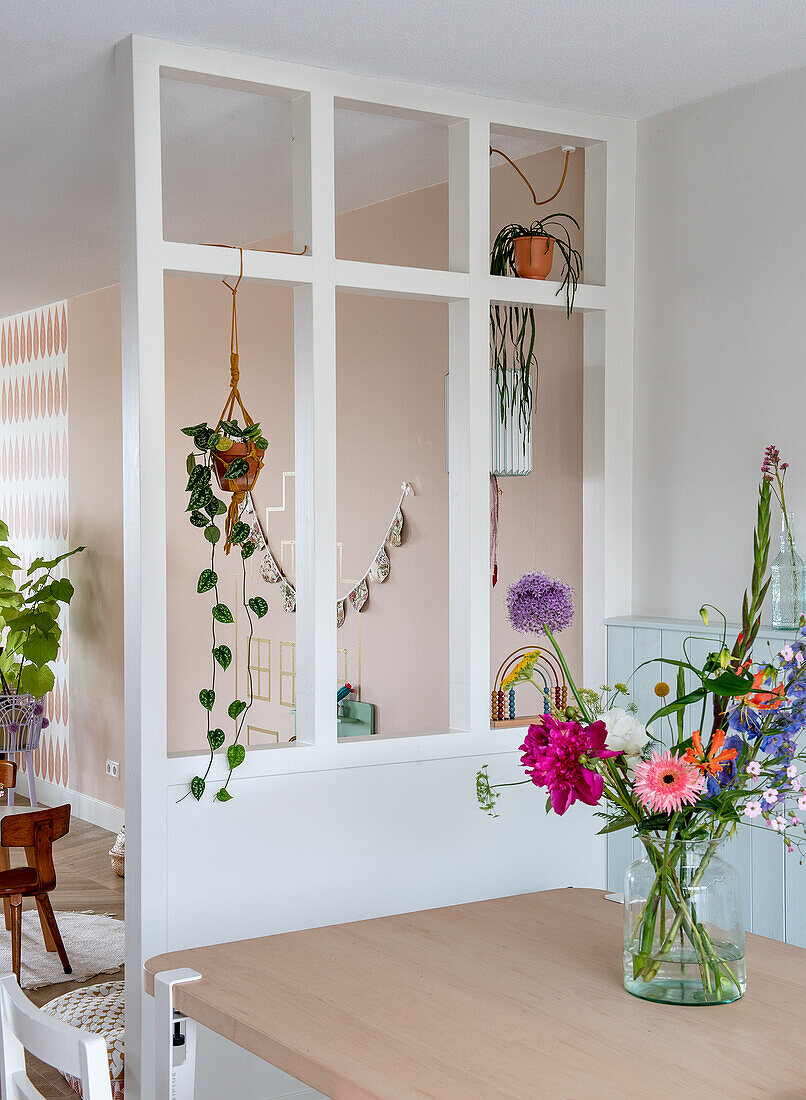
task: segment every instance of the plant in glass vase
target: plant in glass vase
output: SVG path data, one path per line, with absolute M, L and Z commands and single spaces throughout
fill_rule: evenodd
M 779 834 L 788 851 L 805 850 L 806 746 L 797 744 L 806 723 L 806 627 L 773 658 L 754 663 L 751 653 L 767 588 L 771 483 L 765 476 L 760 485 L 751 584 L 743 599 L 741 632 L 730 646 L 725 616 L 718 640 L 701 665 L 692 662 L 688 637 L 679 658 L 659 657 L 638 667 L 660 663 L 676 670 L 676 697 L 669 702 L 670 686 L 660 681 L 654 691 L 663 704 L 643 726 L 597 694 L 577 688 L 555 636 L 557 582 L 519 582 L 510 591 L 510 619 L 514 627 L 545 634 L 556 651 L 575 701 L 561 713 L 553 709 L 529 728 L 520 752 L 527 782 L 548 791 L 546 809 L 564 815 L 578 800 L 596 808 L 604 834 L 629 828 L 637 835 L 646 853 L 628 869 L 625 881 L 623 976 L 626 990 L 645 999 L 682 1004 L 722 1004 L 742 997 L 746 986 L 744 938 L 738 875 L 720 855 L 720 846 L 733 836 L 740 822 Z M 483 809 L 494 814 L 499 787 L 490 783 L 485 765 L 477 777 L 477 796 Z M 708 626 L 709 604 L 699 612 Z M 704 731 L 709 712 L 712 716 L 710 734 Z
M 762 473 L 780 506 L 782 518 L 780 549 L 771 566 L 771 584 L 772 626 L 777 629 L 791 629 L 799 626 L 806 607 L 806 571 L 803 560 L 796 551 L 793 531 L 794 523 L 794 513 L 788 511 L 785 493 L 785 480 L 789 466 L 788 462 L 781 462 L 778 448 L 770 444 L 766 449 L 762 466 Z

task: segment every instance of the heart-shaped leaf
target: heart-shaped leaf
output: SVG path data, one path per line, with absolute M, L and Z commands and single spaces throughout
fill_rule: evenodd
M 218 515 L 227 510 L 225 505 L 217 498 L 213 495 L 204 507 L 205 511 L 212 520 Z
M 225 742 L 225 736 L 224 731 L 218 728 L 213 730 L 208 731 L 207 738 L 212 751 L 216 751 Z
M 196 466 L 195 455 L 192 453 L 187 456 L 186 467 L 188 474 L 192 473 Z
M 255 441 L 255 445 L 259 450 L 264 451 L 268 449 L 269 443 L 267 439 L 263 436 L 259 436 Z
M 227 480 L 235 480 L 247 474 L 249 469 L 248 462 L 243 458 L 235 458 L 228 466 L 223 476 Z
M 210 524 L 204 528 L 204 535 L 208 542 L 214 545 L 220 539 L 220 531 L 215 524 Z
M 233 526 L 230 536 L 230 542 L 236 544 L 242 542 L 248 535 L 250 531 L 250 527 L 246 522 L 238 521 Z
M 226 802 L 232 799 L 232 797 L 225 788 L 221 788 L 216 795 L 217 800 L 221 802 Z
M 222 646 L 215 647 L 212 651 L 214 658 L 221 667 L 225 670 L 228 668 L 232 660 L 232 653 L 229 647 L 225 645 L 220 645 Z
M 192 525 L 196 527 L 205 527 L 208 523 L 208 517 L 202 512 L 197 510 L 192 512 L 189 518 Z
M 250 540 L 242 545 L 241 550 L 242 558 L 246 559 L 252 555 L 256 548 L 256 543 Z
M 246 754 L 244 746 L 240 744 L 233 744 L 228 747 L 227 752 L 227 758 L 230 769 L 233 769 L 243 763 Z
M 205 484 L 210 484 L 211 478 L 211 473 L 208 467 L 203 465 L 194 465 L 190 472 L 186 489 L 188 491 Z
M 234 622 L 231 611 L 225 603 L 217 603 L 212 609 L 213 618 L 217 621 L 226 624 Z
M 209 441 L 211 434 L 209 428 L 205 425 L 196 432 L 193 437 L 194 441 L 194 444 L 199 450 L 204 451 L 209 448 Z
M 192 426 L 186 427 L 181 429 L 182 433 L 188 436 L 193 437 L 203 429 L 207 429 L 207 423 L 202 423 Z
M 243 701 L 237 699 L 230 703 L 228 710 L 228 716 L 234 720 L 246 709 L 247 704 Z
M 205 788 L 205 780 L 198 776 L 196 776 L 191 780 L 190 787 L 190 791 L 194 798 L 198 801 L 202 798 Z
M 213 570 L 208 568 L 202 571 L 199 577 L 197 585 L 197 592 L 200 594 L 210 590 L 216 586 L 218 582 L 217 574 Z
M 199 700 L 201 704 L 207 711 L 211 711 L 215 702 L 215 692 L 211 689 L 202 689 L 199 693 Z
M 216 443 L 215 448 L 218 452 L 226 452 L 233 446 L 233 440 L 227 437 L 224 437 Z
M 192 490 L 188 506 L 189 511 L 201 509 L 212 497 L 212 491 L 209 485 L 205 484 L 200 484 Z
M 262 597 L 256 596 L 248 599 L 248 607 L 260 618 L 264 617 L 268 611 L 268 606 L 267 601 Z

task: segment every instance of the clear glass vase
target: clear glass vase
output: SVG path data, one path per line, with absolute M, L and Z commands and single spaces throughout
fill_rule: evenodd
M 729 1003 L 741 997 L 746 989 L 745 938 L 742 917 L 740 880 L 736 869 L 717 854 L 720 839 L 693 842 L 669 840 L 642 837 L 645 853 L 628 868 L 625 879 L 623 968 L 625 988 L 637 997 L 664 1003 L 692 1005 Z
M 770 567 L 771 585 L 772 626 L 776 629 L 795 629 L 799 627 L 802 615 L 806 609 L 806 568 L 802 559 L 796 551 L 794 533 L 794 513 L 788 512 L 782 515 L 782 526 L 779 552 Z

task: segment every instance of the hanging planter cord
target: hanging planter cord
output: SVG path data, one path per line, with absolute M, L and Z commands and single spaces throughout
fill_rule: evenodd
M 562 176 L 559 185 L 554 193 L 546 199 L 538 200 L 535 192 L 527 178 L 517 165 L 509 156 L 499 149 L 490 146 L 490 155 L 497 154 L 504 158 L 513 168 L 522 179 L 530 191 L 534 204 L 539 206 L 547 204 L 558 196 L 564 185 L 567 174 L 571 149 L 566 150 Z
M 230 362 L 231 368 L 230 392 L 218 423 L 232 419 L 236 404 L 240 409 L 243 416 L 245 429 L 255 423 L 242 401 L 239 391 L 239 358 L 236 296 L 243 274 L 243 248 L 239 247 L 240 267 L 239 275 L 234 285 L 222 280 L 232 295 L 231 338 Z M 237 522 L 241 507 L 246 497 L 247 490 L 236 489 L 232 493 L 225 524 L 225 550 L 228 555 L 231 549 L 230 536 L 233 526 Z M 256 477 L 263 464 L 263 453 L 258 451 L 254 440 L 248 440 L 248 458 L 254 460 L 257 465 Z M 221 452 L 225 457 L 227 452 Z

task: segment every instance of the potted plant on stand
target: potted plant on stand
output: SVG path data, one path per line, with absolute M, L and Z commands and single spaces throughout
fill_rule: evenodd
M 38 747 L 42 728 L 47 726 L 43 699 L 54 686 L 53 664 L 58 656 L 62 632 L 58 620 L 63 606 L 69 605 L 75 589 L 67 578 L 54 578 L 53 572 L 66 558 L 84 550 L 83 546 L 48 560 L 37 558 L 28 568 L 24 581 L 17 586 L 13 575 L 21 570 L 18 556 L 9 545 L 9 531 L 5 522 L 0 521 L 0 755 L 8 757 L 25 752 L 32 804 L 36 804 L 31 755 Z M 9 802 L 13 804 L 13 792 L 9 791 Z

